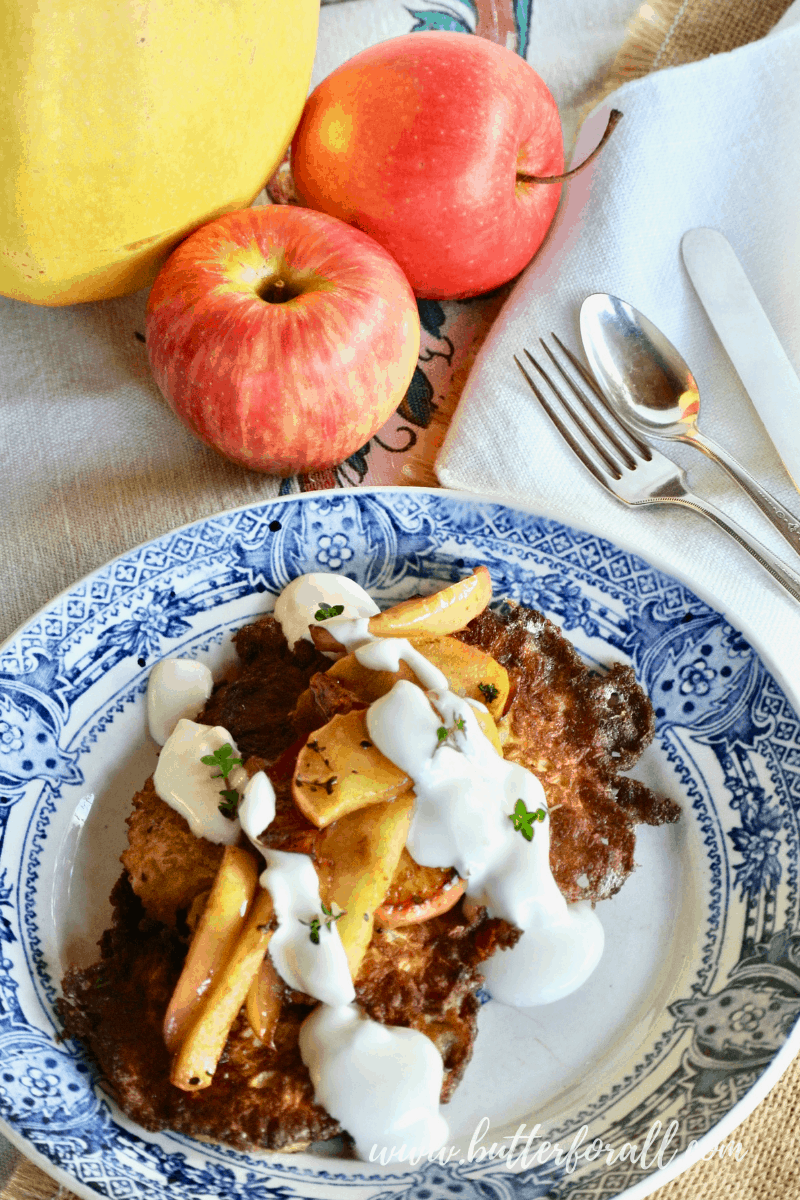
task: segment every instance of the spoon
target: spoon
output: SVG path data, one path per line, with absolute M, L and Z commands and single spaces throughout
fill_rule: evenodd
M 800 553 L 800 520 L 759 484 L 751 474 L 719 444 L 702 434 L 697 427 L 700 399 L 698 386 L 681 354 L 656 326 L 629 304 L 609 294 L 593 294 L 583 302 L 580 313 L 581 338 L 590 367 L 607 398 L 622 420 L 641 435 L 684 442 L 697 448 L 725 469 L 750 497 L 796 552 Z

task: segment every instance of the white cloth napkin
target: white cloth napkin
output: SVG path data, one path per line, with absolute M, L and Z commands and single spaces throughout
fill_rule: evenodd
M 577 318 L 582 300 L 593 292 L 610 292 L 635 305 L 675 343 L 695 375 L 701 392 L 700 428 L 731 450 L 772 493 L 800 515 L 800 500 L 694 292 L 680 256 L 680 236 L 691 227 L 710 226 L 722 231 L 732 243 L 791 361 L 800 369 L 800 23 L 800 0 L 796 0 L 777 32 L 760 41 L 704 61 L 657 73 L 619 88 L 585 123 L 574 155 L 577 163 L 597 141 L 611 106 L 625 116 L 596 162 L 571 182 L 548 241 L 511 294 L 477 360 L 436 465 L 441 483 L 515 503 L 599 534 L 637 552 L 688 583 L 756 642 L 788 688 L 800 696 L 800 607 L 737 545 L 699 515 L 671 508 L 628 509 L 603 490 L 562 441 L 519 374 L 512 357 L 554 330 L 575 352 L 581 348 Z M 799 559 L 721 469 L 691 448 L 661 441 L 659 448 L 687 468 L 693 490 L 710 498 L 800 571 Z

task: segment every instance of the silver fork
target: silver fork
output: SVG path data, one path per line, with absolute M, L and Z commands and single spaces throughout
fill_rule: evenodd
M 524 354 L 529 363 L 546 383 L 582 437 L 578 438 L 536 382 L 529 368 L 515 355 L 514 360 L 546 413 L 570 447 L 599 483 L 625 504 L 636 507 L 652 504 L 676 504 L 700 513 L 732 537 L 796 600 L 800 600 L 800 575 L 784 563 L 769 549 L 712 504 L 689 490 L 684 470 L 629 429 L 607 403 L 599 387 L 589 372 L 555 334 L 550 335 L 573 368 L 578 380 L 568 372 L 543 339 L 539 342 L 557 372 L 556 381 L 526 348 Z

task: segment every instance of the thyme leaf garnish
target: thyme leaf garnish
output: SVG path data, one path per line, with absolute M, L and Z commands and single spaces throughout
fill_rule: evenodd
M 495 684 L 482 682 L 478 684 L 478 690 L 480 691 L 487 703 L 490 703 L 497 699 L 499 692 Z
M 218 792 L 223 798 L 218 807 L 220 812 L 229 819 L 236 819 L 240 797 L 238 790 L 230 787 L 228 777 L 234 767 L 242 765 L 242 759 L 233 757 L 233 748 L 230 743 L 226 743 L 209 755 L 201 756 L 201 762 L 206 765 L 219 767 L 219 772 L 211 778 L 222 778 L 226 786 Z
M 514 813 L 509 815 L 515 830 L 520 831 L 527 841 L 532 841 L 534 834 L 533 824 L 537 821 L 542 822 L 546 819 L 546 811 L 542 808 L 532 811 L 527 810 L 524 802 L 521 798 L 516 801 Z
M 335 923 L 343 916 L 346 915 L 346 910 L 341 910 L 335 913 L 332 908 L 328 908 L 323 901 L 321 904 L 322 913 L 322 917 L 315 916 L 309 921 L 301 921 L 300 923 L 305 925 L 310 929 L 309 937 L 311 942 L 317 946 L 320 942 L 320 933 L 323 928 L 330 930 Z
M 336 605 L 332 606 L 322 603 L 314 614 L 315 620 L 320 621 L 326 620 L 338 616 L 342 614 L 344 609 L 344 605 Z
M 443 725 L 437 728 L 437 737 L 438 743 L 437 748 L 445 744 L 449 738 L 453 736 L 458 732 L 464 732 L 466 729 L 466 723 L 464 717 L 459 717 L 454 720 L 452 725 L 448 727 Z

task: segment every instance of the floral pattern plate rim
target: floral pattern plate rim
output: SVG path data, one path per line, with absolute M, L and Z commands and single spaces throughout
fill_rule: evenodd
M 800 897 L 798 888 L 800 719 L 758 654 L 721 614 L 657 568 L 602 538 L 505 506 L 438 489 L 384 489 L 289 496 L 205 519 L 139 547 L 78 583 L 31 620 L 0 652 L 0 1112 L 12 1140 L 81 1196 L 280 1197 L 421 1200 L 645 1196 L 730 1132 L 768 1091 L 800 1045 Z M 436 590 L 482 561 L 492 572 L 495 593 L 538 607 L 564 629 L 597 670 L 616 658 L 632 662 L 657 708 L 657 740 L 641 764 L 642 777 L 681 801 L 685 816 L 676 828 L 641 831 L 636 855 L 641 867 L 618 896 L 599 907 L 608 938 L 605 958 L 586 987 L 557 1006 L 521 1013 L 487 1001 L 472 1064 L 447 1112 L 453 1161 L 385 1166 L 355 1162 L 334 1146 L 297 1156 L 244 1154 L 169 1134 L 148 1134 L 128 1121 L 104 1094 L 79 1045 L 59 1042 L 54 1003 L 64 965 L 85 959 L 108 916 L 107 898 L 124 838 L 125 807 L 156 761 L 143 720 L 147 671 L 161 656 L 195 656 L 218 668 L 230 657 L 230 632 L 268 608 L 286 582 L 308 569 L 345 571 L 385 604 L 421 589 Z M 489 1145 L 534 1126 L 566 1149 L 586 1126 L 582 1147 L 601 1145 L 594 1159 L 554 1160 L 529 1141 L 529 1157 L 513 1170 L 485 1153 Z

